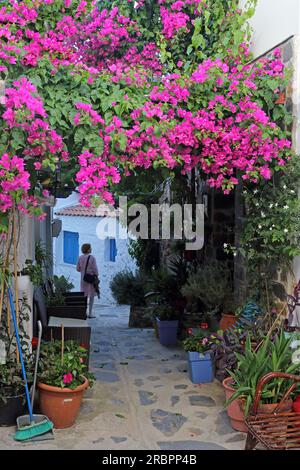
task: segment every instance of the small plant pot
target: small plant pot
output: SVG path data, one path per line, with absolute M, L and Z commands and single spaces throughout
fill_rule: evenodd
M 278 97 L 276 101 L 275 100 L 275 104 L 279 105 L 284 104 L 285 104 L 286 98 L 286 93 L 284 92 L 280 92 L 278 95 Z
M 87 379 L 83 383 L 73 390 L 66 388 L 61 388 L 40 383 L 38 384 L 39 394 L 39 404 L 41 413 L 47 416 L 54 424 L 54 428 L 59 429 L 69 428 L 74 424 L 80 408 L 84 392 L 88 387 L 89 383 Z
M 176 345 L 177 341 L 178 325 L 179 324 L 178 320 L 168 321 L 162 321 L 158 318 L 157 317 L 157 321 L 159 340 L 162 345 L 167 346 Z
M 221 328 L 224 332 L 225 331 L 232 327 L 237 322 L 237 318 L 234 314 L 226 313 L 222 313 L 222 317 L 220 323 L 220 330 Z
M 193 384 L 209 383 L 213 381 L 213 368 L 211 354 L 209 353 L 202 354 L 197 352 L 188 352 L 188 357 L 189 377 Z
M 245 423 L 245 419 L 244 414 L 242 408 L 242 401 L 237 397 L 231 404 L 227 406 L 227 413 L 230 419 L 232 428 L 238 431 L 247 433 L 248 431 L 247 427 Z M 222 384 L 225 390 L 226 401 L 235 393 L 235 389 L 231 386 L 232 380 L 231 376 L 223 380 Z
M 18 417 L 24 414 L 24 406 L 25 394 L 21 394 L 21 395 L 9 397 L 6 397 L 6 403 L 2 402 L 0 404 L 0 426 L 14 426 Z

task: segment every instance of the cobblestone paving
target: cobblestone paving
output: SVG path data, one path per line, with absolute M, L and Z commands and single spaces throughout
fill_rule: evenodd
M 245 435 L 232 430 L 224 406 L 224 393 L 221 385 L 216 380 L 213 384 L 193 385 L 188 378 L 185 353 L 178 347 L 167 348 L 160 345 L 152 330 L 128 329 L 128 307 L 104 307 L 98 306 L 96 319 L 89 320 L 92 327 L 92 345 L 91 366 L 97 379 L 94 388 L 87 391 L 76 424 L 72 428 L 55 431 L 55 440 L 37 443 L 18 444 L 11 438 L 15 428 L 0 428 L 0 449 L 103 449 L 107 450 L 120 449 L 205 450 L 244 449 Z

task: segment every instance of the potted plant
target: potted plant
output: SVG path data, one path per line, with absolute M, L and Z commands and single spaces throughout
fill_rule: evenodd
M 192 327 L 196 327 L 200 321 L 205 321 L 209 323 L 210 329 L 218 331 L 218 324 L 216 316 L 223 302 L 225 297 L 231 289 L 231 284 L 230 271 L 226 263 L 222 262 L 209 262 L 209 263 L 197 266 L 190 272 L 186 282 L 181 289 L 182 295 L 186 298 L 187 304 L 187 312 L 184 317 L 185 322 L 184 325 L 185 329 Z
M 213 376 L 214 378 L 212 357 L 211 352 L 212 344 L 217 344 L 221 340 L 216 334 L 209 334 L 207 330 L 198 329 L 195 333 L 193 329 L 189 329 L 188 332 L 189 336 L 183 341 L 183 349 L 187 352 L 188 356 L 189 377 L 193 383 L 197 384 L 213 382 Z
M 161 268 L 152 272 L 147 284 L 147 292 L 145 297 L 153 312 L 153 324 L 159 338 L 159 332 L 162 327 L 161 321 L 177 321 L 177 331 L 180 327 L 180 321 L 182 317 L 186 303 L 186 302 L 181 292 L 181 288 L 187 277 L 187 267 L 185 262 L 180 258 L 174 256 L 168 260 L 168 268 Z M 157 317 L 160 322 L 160 327 L 158 327 Z M 177 332 L 176 334 L 176 342 L 177 340 Z
M 142 271 L 133 272 L 128 270 L 124 270 L 117 273 L 112 280 L 110 284 L 110 288 L 113 296 L 118 305 L 130 305 L 129 327 L 137 327 L 142 328 L 151 327 L 152 325 L 151 315 L 149 315 L 149 310 L 146 305 L 146 301 L 145 297 L 146 293 L 146 287 L 147 277 Z
M 41 286 L 43 283 L 44 273 L 48 271 L 52 264 L 53 263 L 51 254 L 43 244 L 39 242 L 40 243 L 36 243 L 35 248 L 34 261 L 30 259 L 26 259 L 24 268 L 19 275 L 18 281 L 20 290 L 25 290 L 28 283 L 28 276 L 31 283 L 35 286 Z
M 46 299 L 47 309 L 47 313 L 48 317 L 52 316 L 57 317 L 71 318 L 86 319 L 87 302 L 87 298 L 83 296 L 74 299 L 73 296 L 69 299 L 66 295 L 67 292 L 74 287 L 64 276 L 54 276 L 53 281 L 53 291 L 48 295 Z
M 176 345 L 177 341 L 178 327 L 179 323 L 178 314 L 169 304 L 165 303 L 157 306 L 155 310 L 158 332 L 158 337 L 161 344 L 165 346 Z
M 69 279 L 62 275 L 60 276 L 54 275 L 51 281 L 49 281 L 51 284 L 50 294 L 49 297 L 54 296 L 59 298 L 63 305 L 85 306 L 86 308 L 87 302 L 87 296 L 85 296 L 83 292 L 70 292 L 74 287 L 73 283 L 69 281 Z M 54 300 L 53 305 L 59 305 Z
M 54 424 L 54 428 L 67 428 L 73 425 L 76 419 L 82 400 L 84 391 L 93 385 L 94 376 L 87 371 L 87 367 L 84 362 L 86 355 L 86 349 L 71 341 L 52 341 L 42 345 L 40 359 L 40 370 L 38 380 L 39 398 L 39 402 L 41 413 L 46 415 Z
M 228 294 L 225 298 L 222 305 L 222 316 L 220 322 L 220 328 L 224 331 L 228 330 L 229 329 L 234 325 L 235 325 L 238 319 L 239 313 L 242 311 L 237 306 L 234 300 L 233 295 Z
M 253 350 L 251 342 L 251 335 L 247 336 L 244 354 L 236 353 L 237 361 L 237 368 L 233 371 L 228 372 L 230 376 L 222 382 L 226 391 L 227 405 L 233 428 L 237 429 L 236 425 L 242 422 L 245 414 L 247 416 L 252 406 L 258 381 L 261 377 L 270 372 L 283 372 L 292 374 L 299 369 L 299 364 L 292 363 L 292 358 L 291 339 L 285 337 L 283 329 L 281 329 L 274 338 L 265 337 L 260 346 L 257 350 Z M 267 410 L 267 412 L 275 408 L 283 397 L 289 386 L 289 382 L 276 378 L 269 382 L 264 388 L 261 399 L 261 410 Z M 291 409 L 292 403 L 286 405 Z
M 18 357 L 14 334 L 9 326 L 8 314 L 7 309 L 5 304 L 2 308 L 2 315 L 0 327 L 0 426 L 10 426 L 15 425 L 17 417 L 24 413 L 25 395 L 24 383 L 22 379 L 22 374 L 21 365 Z M 20 302 L 19 333 L 28 381 L 30 383 L 32 379 L 33 365 L 32 357 L 30 349 L 30 341 L 25 329 L 26 323 L 29 319 L 28 311 L 29 307 L 24 299 Z
M 130 305 L 130 310 L 128 326 L 131 328 L 148 328 L 152 326 L 151 314 L 145 300 L 147 276 L 141 271 L 133 272 L 128 270 L 124 270 L 116 274 L 113 278 L 110 284 L 110 288 L 113 296 L 118 305 Z

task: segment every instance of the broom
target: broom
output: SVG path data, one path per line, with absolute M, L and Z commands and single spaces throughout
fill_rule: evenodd
M 19 335 L 16 315 L 14 303 L 11 289 L 8 285 L 8 289 L 10 308 L 13 322 L 16 338 L 19 355 L 21 363 L 23 379 L 25 383 L 25 388 L 27 404 L 29 413 L 29 424 L 23 428 L 18 430 L 14 438 L 21 441 L 28 440 L 35 437 L 46 433 L 52 430 L 53 426 L 53 423 L 46 419 L 40 422 L 35 422 L 34 419 L 31 403 L 28 384 L 26 372 L 24 362 L 21 343 Z

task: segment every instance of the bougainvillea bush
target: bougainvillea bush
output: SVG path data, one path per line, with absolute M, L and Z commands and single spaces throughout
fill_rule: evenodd
M 113 203 L 111 187 L 133 172 L 153 168 L 179 168 L 185 173 L 196 167 L 210 186 L 229 192 L 242 180 L 245 185 L 271 179 L 274 173 L 284 169 L 291 156 L 291 146 L 285 126 L 278 126 L 275 121 L 287 119 L 284 106 L 275 104 L 281 86 L 286 79 L 279 49 L 270 57 L 252 63 L 249 51 L 249 28 L 246 21 L 253 14 L 256 0 L 249 0 L 242 12 L 236 0 L 126 0 L 112 1 L 70 0 L 0 1 L 0 71 L 6 83 L 5 101 L 2 107 L 0 150 L 0 209 L 3 215 L 16 203 L 21 210 L 41 215 L 38 201 L 44 190 L 40 175 L 49 170 L 50 181 L 55 169 L 60 168 L 63 181 L 71 181 L 78 186 L 83 204 L 96 204 L 103 199 Z

